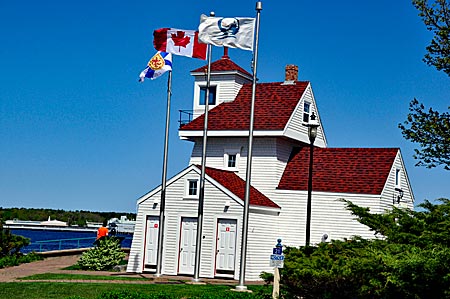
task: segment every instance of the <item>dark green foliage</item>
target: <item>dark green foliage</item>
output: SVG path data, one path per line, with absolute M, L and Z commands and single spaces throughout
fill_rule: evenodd
M 405 139 L 409 140 L 420 145 L 420 149 L 415 149 L 415 153 L 414 158 L 418 160 L 417 165 L 432 168 L 442 164 L 446 170 L 450 170 L 450 112 L 439 113 L 431 108 L 426 111 L 424 106 L 415 99 L 411 101 L 409 108 L 410 111 L 405 122 L 399 126 Z M 450 5 L 448 0 L 436 0 L 432 1 L 424 0 L 412 0 L 413 4 L 418 11 L 428 30 L 433 32 L 433 38 L 427 50 L 424 60 L 428 65 L 436 67 L 437 70 L 442 70 L 450 77 Z
M 274 280 L 274 275 L 273 273 L 263 272 L 260 274 L 260 278 L 263 279 L 266 285 L 270 285 Z
M 425 166 L 429 168 L 435 167 L 442 164 L 446 170 L 450 170 L 450 112 L 441 113 L 430 108 L 427 112 L 424 106 L 415 99 L 411 101 L 409 108 L 410 112 L 407 117 L 407 119 L 403 124 L 399 124 L 399 127 L 402 131 L 404 138 L 420 145 L 420 150 L 416 148 L 414 158 L 419 161 L 415 166 Z
M 4 229 L 0 220 L 0 258 L 2 257 L 21 254 L 20 253 L 20 249 L 24 247 L 25 246 L 29 245 L 30 241 L 29 239 L 24 237 L 12 234 L 9 229 Z
M 329 243 L 323 243 L 316 247 L 287 248 L 285 263 L 282 272 L 283 298 L 295 298 L 299 296 L 306 298 L 415 298 L 450 298 L 450 240 L 448 233 L 450 222 L 450 200 L 441 199 L 441 204 L 436 205 L 427 201 L 419 206 L 425 210 L 418 212 L 394 208 L 392 212 L 384 214 L 371 214 L 367 208 L 361 208 L 347 201 L 348 208 L 357 219 L 379 235 L 383 239 L 366 240 L 356 237 L 349 240 L 340 241 L 334 240 Z
M 0 218 L 0 269 L 5 267 L 14 266 L 18 265 L 22 263 L 27 263 L 38 260 L 43 259 L 34 253 L 26 255 L 21 254 L 19 250 L 30 243 L 29 239 L 24 237 L 11 234 L 10 230 L 3 227 L 3 223 Z
M 434 66 L 438 70 L 443 71 L 450 76 L 450 5 L 448 0 L 438 0 L 430 1 L 431 5 L 428 0 L 413 0 L 412 3 L 419 12 L 419 15 L 429 31 L 433 32 L 433 38 L 430 44 L 426 49 L 428 53 L 424 57 L 423 61 L 430 66 Z
M 30 253 L 26 255 L 24 255 L 20 254 L 7 256 L 0 258 L 0 269 L 2 268 L 20 265 L 20 264 L 33 262 L 34 261 L 42 260 L 43 258 L 40 256 L 34 253 Z
M 125 253 L 121 249 L 120 240 L 114 237 L 100 239 L 99 244 L 95 247 L 84 252 L 77 263 L 82 269 L 86 269 L 99 271 L 104 270 L 111 270 L 114 266 L 119 265 L 122 260 L 125 256 Z

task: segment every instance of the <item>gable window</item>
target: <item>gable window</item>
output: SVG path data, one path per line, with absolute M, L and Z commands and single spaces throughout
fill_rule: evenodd
M 238 169 L 240 154 L 240 149 L 225 149 L 224 152 L 224 165 L 225 169 L 235 171 L 239 170 Z
M 209 91 L 209 99 L 208 104 L 211 105 L 215 105 L 216 103 L 216 94 L 217 86 L 210 86 Z M 206 87 L 207 86 L 201 86 L 200 88 L 200 92 L 199 105 L 205 105 Z
M 186 186 L 187 188 L 186 193 L 186 197 L 191 198 L 198 198 L 198 180 L 196 179 L 188 179 L 187 182 Z
M 396 188 L 400 188 L 401 187 L 400 176 L 400 169 L 396 169 L 395 174 L 395 186 Z
M 309 123 L 310 113 L 311 103 L 305 101 L 303 105 L 303 122 L 305 123 Z

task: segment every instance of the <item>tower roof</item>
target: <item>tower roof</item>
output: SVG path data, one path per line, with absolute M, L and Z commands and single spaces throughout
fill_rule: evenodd
M 228 58 L 228 56 L 223 56 L 222 58 L 211 63 L 211 72 L 212 72 L 235 71 L 240 72 L 245 75 L 251 77 L 253 76 L 251 74 Z M 205 74 L 207 70 L 207 65 L 201 67 L 191 71 L 191 74 L 196 73 L 198 73 Z
M 298 81 L 293 84 L 283 84 L 282 82 L 257 84 L 256 91 L 255 106 L 254 129 L 266 131 L 277 130 L 283 130 L 288 122 L 304 92 L 309 84 L 307 81 Z M 234 101 L 223 103 L 214 108 L 209 111 L 208 120 L 208 131 L 224 131 L 249 130 L 249 119 L 251 102 L 252 84 L 244 84 Z M 189 123 L 181 127 L 180 131 L 191 130 L 193 131 L 202 130 L 204 125 L 204 114 Z

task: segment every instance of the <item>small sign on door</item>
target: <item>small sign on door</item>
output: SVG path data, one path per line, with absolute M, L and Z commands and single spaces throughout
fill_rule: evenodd
M 229 232 L 230 231 L 230 227 L 226 227 L 226 232 Z
M 154 228 L 158 228 L 158 224 L 156 222 L 154 225 Z

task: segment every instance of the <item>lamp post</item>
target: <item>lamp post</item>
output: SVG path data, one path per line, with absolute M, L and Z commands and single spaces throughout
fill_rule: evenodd
M 314 142 L 317 136 L 317 129 L 319 125 L 318 121 L 316 120 L 316 116 L 313 111 L 310 117 L 310 121 L 306 125 L 308 128 L 308 135 L 310 143 L 310 154 L 309 165 L 308 188 L 307 207 L 306 230 L 306 240 L 305 245 L 307 248 L 310 244 L 310 239 L 311 217 L 311 206 L 312 188 L 313 166 L 313 160 Z

